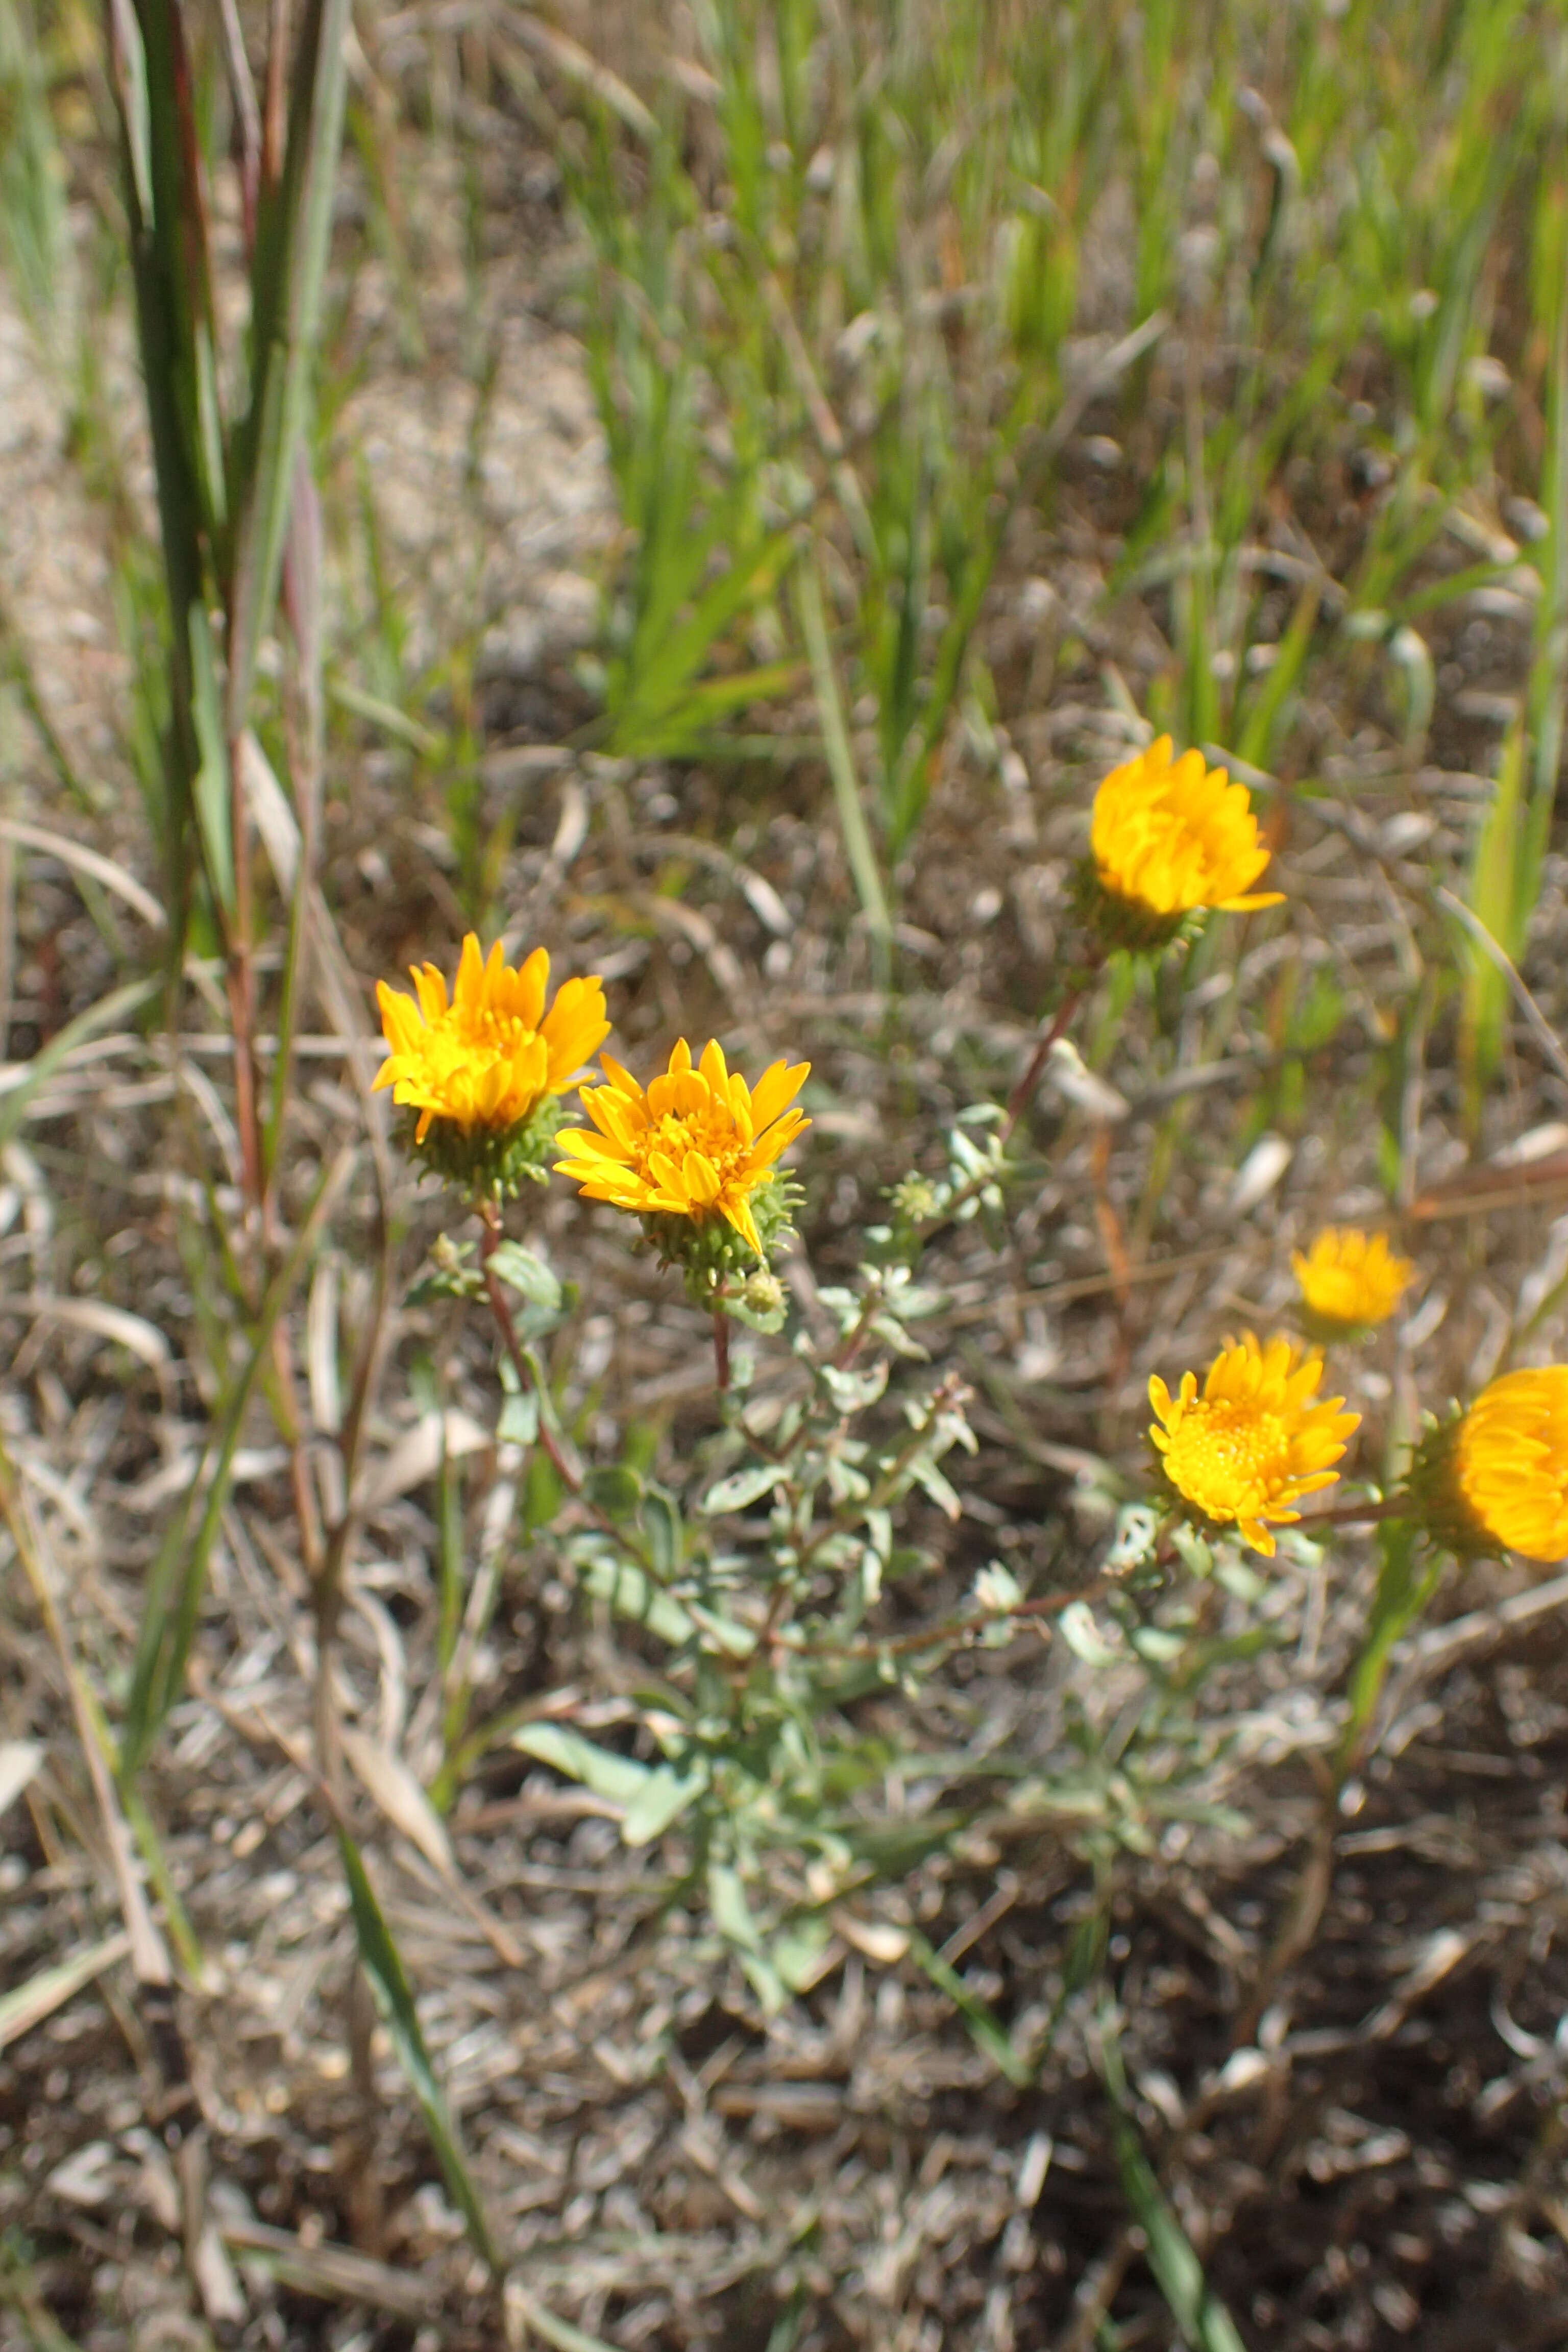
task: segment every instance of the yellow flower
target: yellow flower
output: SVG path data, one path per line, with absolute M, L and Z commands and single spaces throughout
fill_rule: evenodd
M 1095 879 L 1116 911 L 1149 927 L 1176 924 L 1184 915 L 1204 908 L 1240 913 L 1279 903 L 1281 893 L 1247 894 L 1268 864 L 1269 853 L 1260 842 L 1247 788 L 1218 770 L 1207 771 L 1202 753 L 1194 749 L 1173 761 L 1172 739 L 1163 735 L 1141 755 L 1109 772 L 1097 790 L 1091 821 L 1091 848 Z
M 1452 1486 L 1477 1533 L 1497 1546 L 1540 1563 L 1553 1563 L 1568 1556 L 1568 1366 L 1554 1365 L 1504 1373 L 1483 1389 L 1453 1428 L 1449 1458 Z
M 717 1214 L 762 1258 L 765 1255 L 749 1197 L 770 1175 L 777 1158 L 807 1121 L 791 1105 L 811 1066 L 774 1062 L 752 1090 L 742 1075 L 730 1073 L 718 1042 L 708 1044 L 696 1068 L 684 1038 L 675 1045 L 667 1072 L 653 1078 L 646 1093 L 629 1073 L 607 1055 L 602 1058 L 608 1084 L 583 1090 L 582 1101 L 595 1130 L 563 1129 L 555 1140 L 567 1156 L 556 1169 L 580 1184 L 584 1195 L 642 1214 L 682 1217 L 700 1224 Z
M 1308 1309 L 1321 1324 L 1347 1328 L 1381 1324 L 1392 1315 L 1416 1270 L 1412 1262 L 1391 1253 L 1385 1235 L 1368 1234 L 1357 1229 L 1328 1227 L 1319 1232 L 1307 1253 L 1292 1253 L 1291 1264 Z
M 1171 1485 L 1205 1518 L 1220 1524 L 1235 1523 L 1247 1544 L 1267 1556 L 1277 1549 L 1267 1523 L 1286 1524 L 1300 1517 L 1290 1505 L 1330 1484 L 1360 1415 L 1342 1412 L 1343 1398 L 1314 1402 L 1323 1369 L 1321 1354 L 1300 1352 L 1287 1337 L 1276 1336 L 1264 1346 L 1247 1333 L 1239 1343 L 1227 1342 L 1208 1369 L 1200 1397 L 1194 1373 L 1184 1373 L 1175 1399 L 1157 1375 L 1150 1381 L 1149 1396 L 1158 1419 L 1149 1431 Z
M 564 1094 L 610 1031 L 599 978 L 570 979 L 561 986 L 548 1013 L 543 1010 L 550 969 L 547 951 L 537 948 L 518 970 L 508 966 L 499 940 L 485 961 L 475 934 L 465 939 L 450 1004 L 443 974 L 430 962 L 412 971 L 418 1002 L 378 982 L 377 992 L 388 1055 L 374 1081 L 375 1088 L 393 1087 L 395 1103 L 418 1108 L 416 1142 L 423 1143 L 434 1119 L 450 1121 L 467 1136 L 477 1129 L 496 1133 L 519 1126 L 548 1098 Z

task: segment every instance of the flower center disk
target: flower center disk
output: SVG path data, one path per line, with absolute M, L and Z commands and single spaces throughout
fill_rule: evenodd
M 1240 1517 L 1268 1500 L 1289 1476 L 1291 1465 L 1290 1436 L 1279 1416 L 1226 1403 L 1215 1404 L 1200 1400 L 1190 1405 L 1172 1436 L 1166 1461 L 1171 1476 L 1203 1511 L 1221 1517 Z

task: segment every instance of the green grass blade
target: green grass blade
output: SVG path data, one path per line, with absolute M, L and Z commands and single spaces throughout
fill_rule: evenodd
M 1352 1669 L 1349 1685 L 1349 1714 L 1335 1758 L 1336 1779 L 1342 1781 L 1355 1766 L 1382 1690 L 1393 1646 L 1419 1617 L 1436 1589 L 1442 1565 L 1440 1558 L 1422 1558 L 1424 1538 L 1412 1521 L 1391 1518 L 1379 1528 L 1380 1569 L 1373 1604 L 1361 1650 Z
M 268 1359 L 274 1330 L 302 1275 L 355 1156 L 351 1147 L 321 1174 L 295 1245 L 267 1289 L 246 1363 L 235 1385 L 216 1441 L 206 1451 L 212 1466 L 197 1530 L 186 1548 L 187 1529 L 203 1481 L 198 1470 L 182 1509 L 174 1516 L 148 1576 L 137 1649 L 121 1740 L 121 1775 L 128 1784 L 135 1780 L 167 1710 L 178 1695 L 195 1633 L 212 1549 L 217 1536 L 246 1417 Z
M 674 627 L 652 654 L 646 669 L 635 677 L 622 723 L 629 731 L 643 731 L 678 704 L 728 630 L 743 613 L 770 596 L 787 562 L 793 543 L 792 534 L 783 531 L 746 558 L 738 558 L 700 595 L 687 619 Z
M 1019 2056 L 1003 2027 L 986 2004 L 917 1929 L 910 1929 L 910 1952 L 935 1987 L 953 2003 L 979 2048 L 991 2059 L 1004 2077 L 1016 2087 L 1026 2087 L 1036 2080 L 1036 2067 Z
M 1314 578 L 1302 589 L 1292 616 L 1259 691 L 1242 725 L 1236 748 L 1238 758 L 1261 770 L 1271 768 L 1275 737 L 1288 701 L 1303 671 L 1310 652 L 1320 604 L 1321 585 Z
M 1550 372 L 1548 447 L 1542 469 L 1542 505 L 1548 518 L 1548 535 L 1540 554 L 1542 591 L 1535 619 L 1536 649 L 1528 690 L 1527 708 L 1532 747 L 1531 789 L 1516 871 L 1510 951 L 1521 956 L 1539 895 L 1556 796 L 1563 741 L 1565 696 L 1568 692 L 1568 294 L 1558 292 L 1556 330 Z
M 1511 723 L 1501 746 L 1495 793 L 1477 835 L 1467 897 L 1469 908 L 1484 929 L 1511 960 L 1515 953 L 1514 914 L 1518 887 L 1517 866 L 1522 836 L 1526 744 L 1522 715 Z M 1468 1115 L 1473 1124 L 1479 1117 L 1482 1092 L 1499 1066 L 1508 998 L 1507 983 L 1494 962 L 1476 945 L 1468 945 L 1461 1013 L 1461 1058 L 1465 1074 Z
M 153 113 L 148 57 L 141 26 L 128 0 L 108 0 L 110 76 L 121 136 L 122 192 L 126 211 L 139 349 L 150 428 L 166 604 L 158 624 L 166 646 L 170 690 L 167 730 L 160 727 L 156 770 L 148 762 L 148 790 L 162 789 L 163 803 L 153 814 L 153 829 L 165 852 L 172 967 L 177 969 L 191 892 L 193 792 L 199 761 L 193 724 L 190 642 L 184 616 L 207 602 L 201 502 L 177 394 L 182 373 L 178 302 L 167 281 L 167 255 L 160 248 L 154 205 Z
M 216 372 L 205 188 L 195 116 L 195 69 L 180 0 L 134 0 L 144 62 L 152 211 L 145 222 L 147 268 L 155 280 L 171 372 L 168 388 L 195 530 L 209 546 L 216 536 L 226 505 L 221 442 L 216 410 Z
M 301 29 L 290 96 L 289 136 L 280 183 L 267 197 L 258 215 L 252 281 L 253 370 L 250 407 L 236 439 L 234 504 L 237 519 L 230 599 L 228 733 L 234 739 L 246 720 L 258 648 L 274 607 L 295 487 L 295 469 L 309 406 L 310 381 L 328 248 L 344 103 L 345 47 L 350 28 L 350 0 L 309 0 Z
M 1182 2334 L 1193 2352 L 1247 2352 L 1229 2312 L 1209 2288 L 1201 2262 L 1160 2187 L 1130 2116 L 1119 2110 L 1113 2124 L 1119 2174 L 1129 2208 L 1145 2233 L 1148 2263 Z
M 520 2317 L 526 2327 L 559 2352 L 616 2352 L 605 2341 L 555 2315 L 514 2284 L 509 2284 L 506 2296 L 509 2311 Z
M 413 1991 L 397 1947 L 375 1897 L 357 1847 L 345 1830 L 339 1829 L 339 1840 L 360 1958 L 400 2064 L 421 2111 L 429 2138 L 448 2189 L 466 2221 L 472 2242 L 493 2273 L 501 2266 L 480 2197 L 467 2166 L 445 2098 L 435 2074 L 419 2023 Z
M 192 715 L 199 760 L 193 785 L 194 806 L 210 886 L 226 919 L 233 917 L 236 900 L 232 784 L 228 742 L 224 730 L 209 623 L 205 607 L 200 602 L 192 604 L 187 614 L 192 686 Z
M 795 573 L 796 602 L 812 675 L 825 756 L 829 769 L 846 853 L 866 919 L 884 950 L 890 942 L 891 924 L 878 863 L 864 811 L 836 673 L 828 644 L 821 590 L 814 553 L 808 553 Z
M 64 251 L 66 173 L 51 116 L 36 24 L 15 0 L 0 0 L 0 119 L 7 133 L 0 142 L 0 250 L 9 264 L 28 320 L 44 350 L 56 350 L 55 320 L 60 290 Z

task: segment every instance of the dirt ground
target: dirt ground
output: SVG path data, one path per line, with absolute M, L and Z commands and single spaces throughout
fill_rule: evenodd
M 449 1820 L 449 1876 L 361 1791 L 359 1828 L 510 2270 L 499 2301 L 466 2241 L 384 2037 L 366 2012 L 331 1826 L 309 1766 L 311 1616 L 261 1419 L 241 1459 L 189 1694 L 145 1783 L 176 1887 L 201 1946 L 174 2006 L 190 2084 L 159 2105 L 159 2020 L 128 1969 L 109 1863 L 57 1657 L 12 1566 L 0 1598 L 0 1738 L 42 1753 L 0 1816 L 0 1992 L 95 1954 L 79 1987 L 0 2053 L 0 2345 L 338 2351 L 542 2341 L 650 2352 L 1089 2352 L 1177 2340 L 1129 2221 L 1111 2116 L 1093 2064 L 1111 1998 L 1150 2158 L 1249 2352 L 1553 2352 L 1568 2341 L 1568 1587 L 1480 1566 L 1454 1572 L 1424 1628 L 1401 1646 L 1375 1755 L 1326 1826 L 1320 1790 L 1374 1572 L 1369 1546 L 1348 1533 L 1321 1560 L 1282 1555 L 1257 1613 L 1289 1631 L 1204 1689 L 1194 1817 L 1121 1854 L 1105 1956 L 1105 1995 L 1074 1987 L 1094 1874 L 1071 1821 L 978 1781 L 977 1816 L 950 1853 L 845 1912 L 813 1989 L 770 2021 L 703 1921 L 677 1904 L 660 1846 L 628 1853 L 602 1807 L 503 1748 L 464 1788 Z M 1021 530 L 985 624 L 1006 702 L 997 748 L 958 743 L 903 891 L 899 991 L 878 986 L 820 776 L 808 767 L 740 773 L 614 762 L 565 741 L 584 716 L 575 655 L 592 639 L 598 564 L 614 527 L 593 403 L 563 307 L 571 264 L 556 190 L 536 150 L 510 152 L 515 236 L 484 268 L 498 373 L 484 407 L 458 365 L 464 310 L 454 247 L 423 249 L 423 353 L 399 339 L 395 289 L 373 260 L 352 298 L 357 381 L 332 427 L 342 512 L 364 467 L 412 633 L 410 664 L 436 657 L 456 614 L 476 642 L 485 814 L 506 821 L 504 901 L 564 968 L 604 971 L 626 1048 L 718 1028 L 738 1055 L 805 1051 L 815 1063 L 814 1130 L 802 1155 L 805 1253 L 824 1279 L 853 1264 L 853 1235 L 948 1117 L 1020 1067 L 1054 961 L 1089 788 L 1129 740 L 1107 674 L 1150 663 L 1146 614 L 1100 601 L 1119 512 L 1102 461 L 1070 445 L 1052 515 Z M 934 1521 L 939 1592 L 956 1601 L 986 1558 L 1026 1566 L 1065 1543 L 1081 1561 L 1106 1538 L 1089 1463 L 1138 1461 L 1149 1371 L 1199 1361 L 1237 1323 L 1288 1311 L 1289 1248 L 1327 1217 L 1382 1206 L 1368 1112 L 1391 1008 L 1408 1003 L 1438 953 L 1432 877 L 1451 880 L 1495 754 L 1497 698 L 1520 689 L 1529 632 L 1506 605 L 1434 632 L 1441 683 L 1433 732 L 1417 758 L 1369 700 L 1309 714 L 1310 759 L 1330 792 L 1282 808 L 1276 866 L 1289 921 L 1244 943 L 1233 1018 L 1216 1054 L 1190 1024 L 1173 1069 L 1131 1024 L 1110 1072 L 1127 1106 L 1109 1125 L 1047 1087 L 1031 1139 L 1039 1157 L 1005 1248 L 952 1235 L 933 1259 L 946 1299 L 931 1345 L 971 1379 L 981 1448 L 963 1474 L 965 1520 Z M 182 1214 L 222 1214 L 194 1185 L 226 1144 L 221 1065 L 192 1053 L 197 1085 L 127 1024 L 53 1080 L 2 1156 L 5 1437 L 88 1677 L 112 1711 L 170 1498 L 189 1483 L 205 1411 Z M 121 744 L 103 529 L 71 469 L 59 401 L 0 285 L 0 581 L 63 760 L 101 802 L 96 817 L 70 803 L 35 723 L 5 706 L 7 809 L 91 841 L 152 881 Z M 503 1524 L 519 1468 L 494 1425 L 490 1342 L 446 1308 L 407 1307 L 397 1322 L 370 1474 L 378 1482 L 342 1629 L 344 1711 L 420 1775 L 437 1754 L 432 1457 L 405 1369 L 423 1352 L 449 1367 L 450 1412 L 471 1441 L 470 1529 L 478 1549 Z M 1568 1264 L 1562 1192 L 1408 1225 L 1424 1302 L 1396 1338 L 1346 1364 L 1364 1462 L 1427 1400 L 1471 1386 L 1493 1362 L 1521 1291 L 1544 1302 Z M 542 1214 L 588 1302 L 556 1368 L 587 1442 L 605 1459 L 634 1423 L 697 1460 L 713 1423 L 702 1331 L 668 1287 L 557 1187 Z M 343 729 L 328 806 L 327 872 L 367 1029 L 370 984 L 463 928 L 442 807 L 403 755 Z M 1107 1739 L 1126 1695 L 1051 1644 L 957 1657 L 921 1698 L 919 1735 L 1050 1778 L 1084 1722 Z M 8 1055 L 15 1062 L 122 978 L 68 866 L 14 843 L 5 852 Z M 624 1717 L 627 1664 L 534 1550 L 506 1559 L 479 1697 L 491 1712 L 531 1695 L 579 1693 L 574 1720 L 598 1727 Z M 1331 973 L 1353 1010 L 1331 1044 L 1306 1059 L 1309 1110 L 1273 1182 L 1239 1213 L 1256 1104 L 1283 1059 L 1272 1009 L 1285 971 Z M 1436 1197 L 1466 1160 L 1448 1011 L 1404 1078 L 1420 1188 Z M 1522 1029 L 1484 1147 L 1494 1155 L 1568 1118 L 1568 1085 Z M 1037 2063 L 1026 2086 L 1006 2081 L 909 1956 L 911 1929 L 945 1956 Z M 1568 1036 L 1568 863 L 1553 860 L 1527 976 L 1547 1021 Z M 329 1139 L 357 1119 L 345 1047 L 321 1029 L 302 1115 Z M 401 1273 L 440 1228 L 438 1207 L 400 1157 Z M 1140 1230 L 1154 1123 L 1174 1100 L 1188 1129 Z M 334 1276 L 352 1320 L 369 1189 L 339 1224 Z M 1107 1272 L 1107 1223 L 1161 1278 L 1119 1286 Z M 140 1357 L 83 1307 L 132 1312 L 155 1336 Z M 1215 1630 L 1236 1630 L 1249 1606 L 1216 1591 Z

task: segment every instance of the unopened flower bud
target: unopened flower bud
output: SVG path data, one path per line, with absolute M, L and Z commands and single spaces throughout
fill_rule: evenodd
M 759 1315 L 771 1315 L 781 1310 L 784 1301 L 784 1286 L 778 1276 L 768 1269 L 758 1269 L 748 1276 L 742 1288 L 742 1300 L 748 1311 Z

